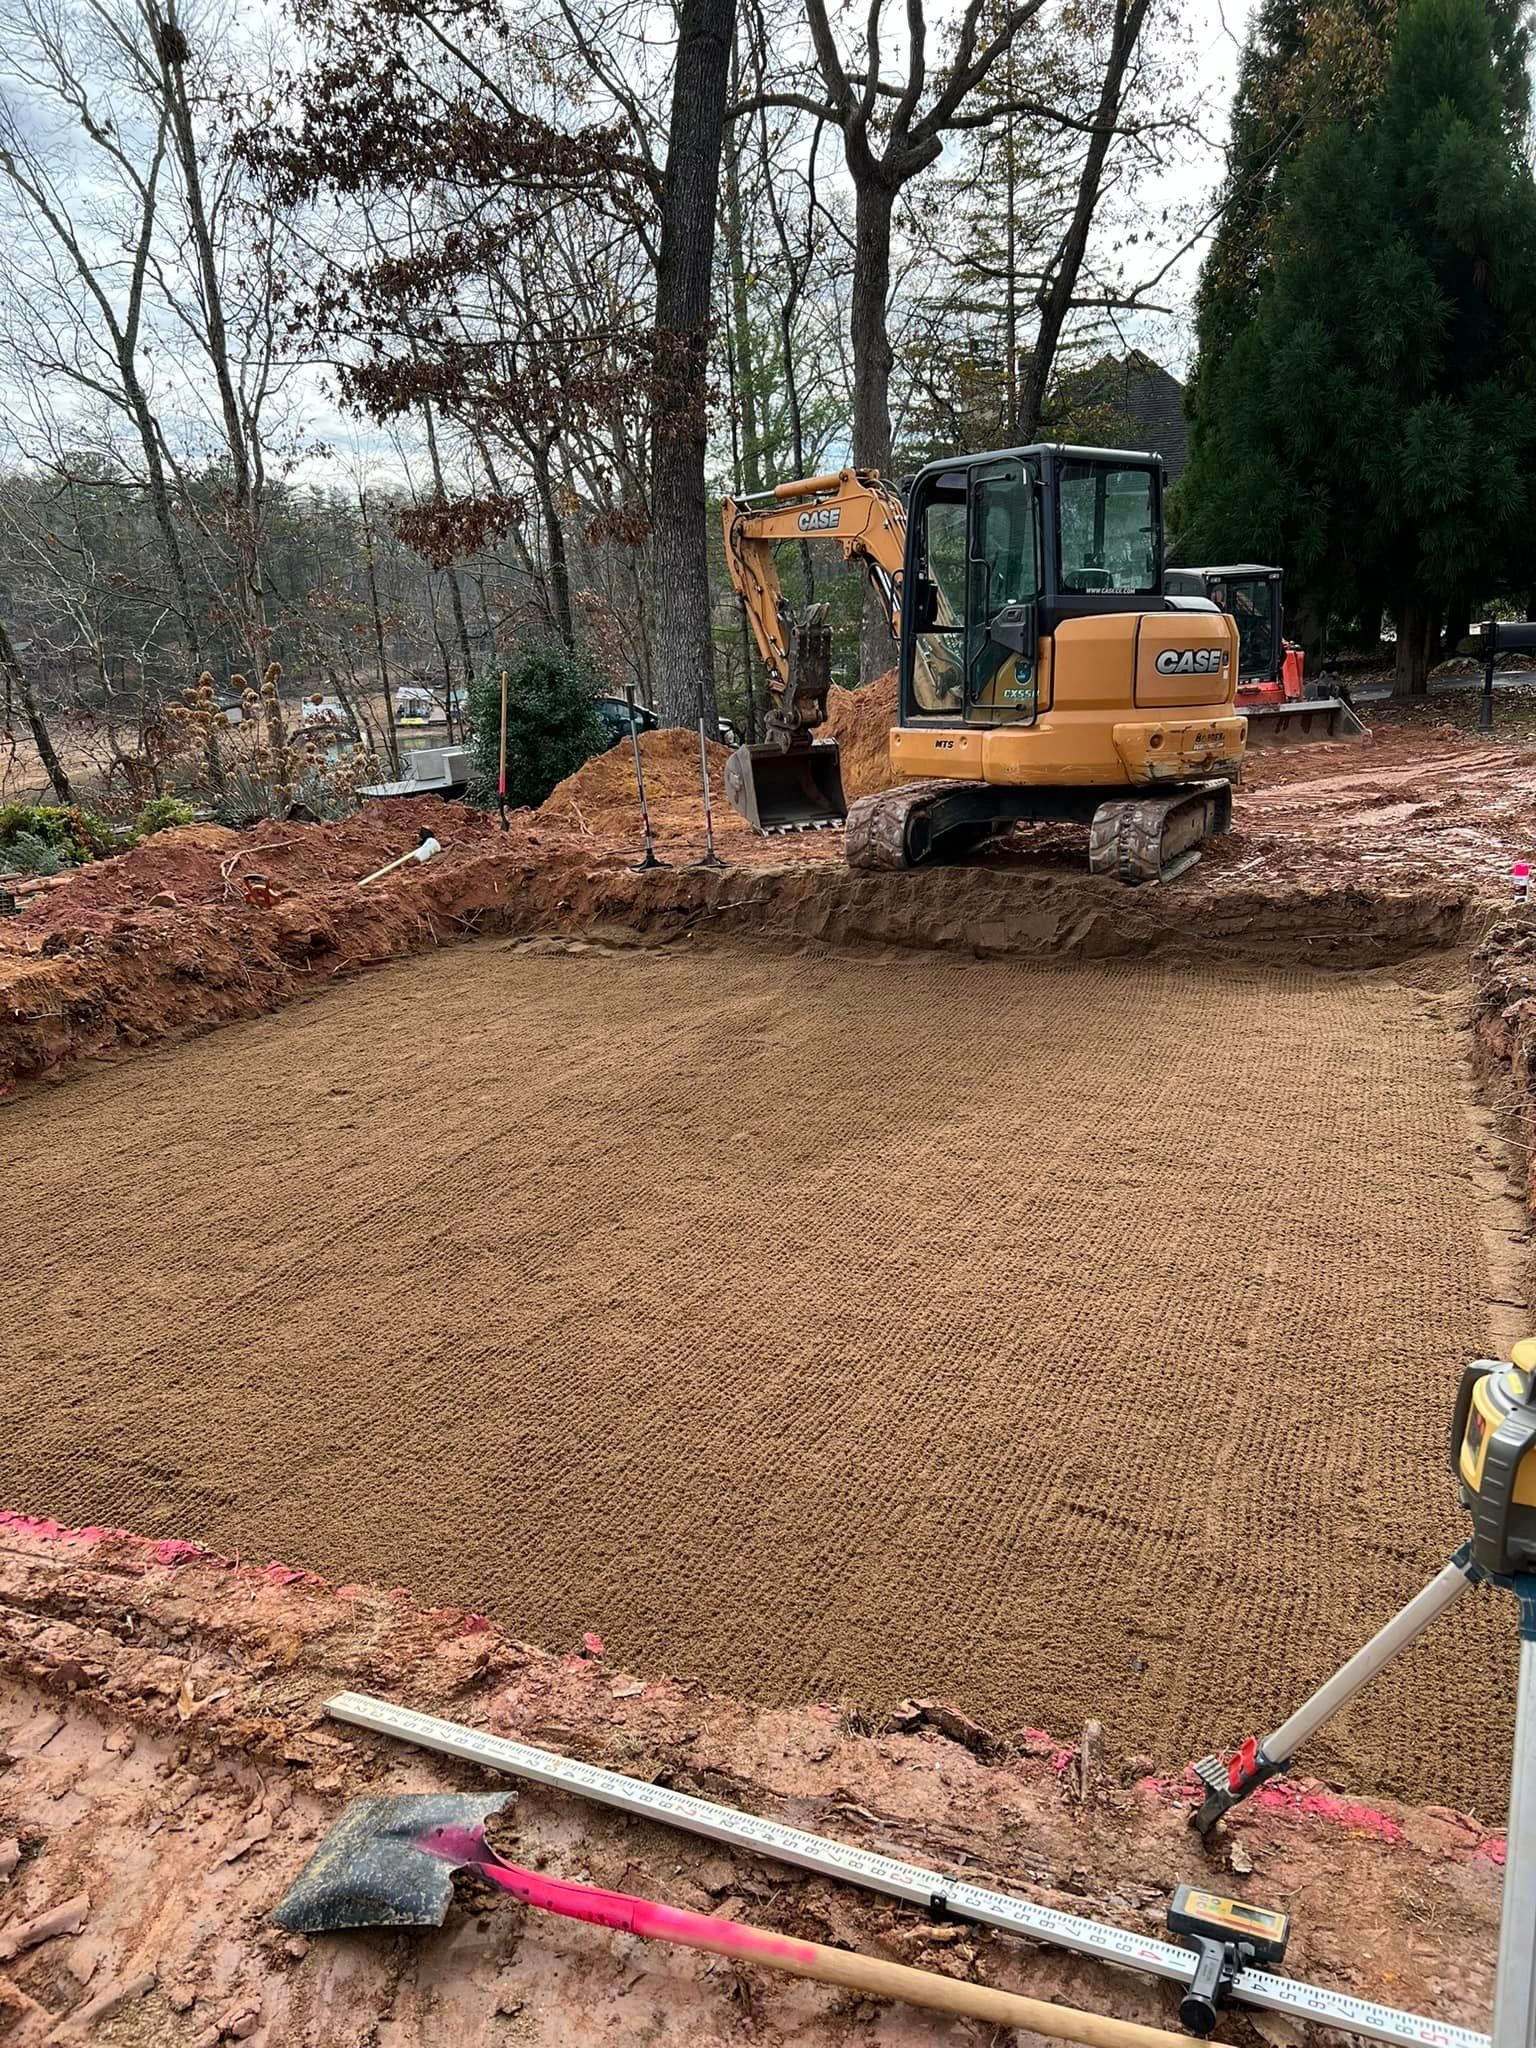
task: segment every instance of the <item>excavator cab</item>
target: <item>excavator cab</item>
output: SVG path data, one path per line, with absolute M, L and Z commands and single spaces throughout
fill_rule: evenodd
M 1089 826 L 1089 868 L 1130 883 L 1170 880 L 1198 860 L 1203 842 L 1226 829 L 1248 727 L 1234 705 L 1239 632 L 1206 595 L 1175 595 L 1164 583 L 1161 457 L 1147 452 L 1038 444 L 929 462 L 900 494 L 874 472 L 849 469 L 724 502 L 725 558 L 768 674 L 773 701 L 766 744 L 738 750 L 726 772 L 734 803 L 762 831 L 844 820 L 836 747 L 812 738 L 826 716 L 830 650 L 784 603 L 772 551 L 785 541 L 824 539 L 869 570 L 898 642 L 899 720 L 888 736 L 888 783 L 864 794 L 846 811 L 844 854 L 854 868 L 906 868 L 967 855 L 1019 821 L 1065 821 Z

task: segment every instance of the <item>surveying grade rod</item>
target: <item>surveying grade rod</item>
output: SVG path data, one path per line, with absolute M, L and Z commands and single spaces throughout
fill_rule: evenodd
M 715 1804 L 671 1788 L 365 1695 L 345 1691 L 325 1702 L 324 1712 L 334 1720 L 603 1804 L 644 1820 L 674 1826 L 741 1851 L 902 1900 L 935 1916 L 965 1921 L 1192 1986 L 1202 1962 L 1192 1947 L 1071 1914 L 928 1867 L 908 1864 L 866 1848 L 805 1832 L 768 1817 Z M 1492 2048 L 1487 2036 L 1445 2020 L 1405 2011 L 1245 1964 L 1225 1989 L 1232 2000 L 1403 2048 Z
M 642 815 L 645 843 L 645 857 L 632 871 L 642 871 L 667 865 L 656 856 L 653 834 L 646 796 L 634 691 L 632 687 L 627 687 L 625 692 L 629 715 L 630 733 L 639 802 Z
M 1521 1637 L 1514 1744 L 1492 2037 L 1496 2048 L 1530 2048 L 1536 2037 L 1536 1580 L 1524 1574 L 1517 1583 Z
M 706 844 L 706 855 L 700 865 L 707 867 L 725 866 L 717 855 L 713 834 L 711 790 L 707 751 L 705 718 L 701 715 L 698 722 L 698 728 Z

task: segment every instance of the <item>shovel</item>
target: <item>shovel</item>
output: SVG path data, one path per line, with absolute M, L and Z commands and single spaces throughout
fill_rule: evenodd
M 353 1802 L 276 1910 L 278 1925 L 305 1933 L 361 1926 L 441 1926 L 451 1894 L 452 1871 L 465 1870 L 532 1907 L 646 1938 L 657 1939 L 864 1993 L 1099 2048 L 1190 2048 L 1188 2036 L 1057 2005 L 939 1974 L 582 1884 L 554 1879 L 507 1862 L 485 1839 L 485 1820 L 503 1810 L 514 1795 L 383 1798 Z

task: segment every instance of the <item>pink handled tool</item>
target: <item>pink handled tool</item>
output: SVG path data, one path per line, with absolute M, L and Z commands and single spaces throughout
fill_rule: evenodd
M 1057 2005 L 849 1951 L 783 1936 L 727 1919 L 705 1915 L 574 1882 L 554 1879 L 505 1861 L 486 1840 L 482 1825 L 434 1826 L 416 1838 L 417 1848 L 457 1867 L 471 1867 L 489 1883 L 537 1909 L 644 1937 L 663 1940 L 867 1993 L 1085 2044 L 1085 2048 L 1190 2048 L 1188 2036 Z

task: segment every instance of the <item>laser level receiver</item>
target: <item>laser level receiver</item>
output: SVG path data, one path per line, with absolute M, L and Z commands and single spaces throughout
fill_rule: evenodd
M 1176 1890 L 1166 1917 L 1167 1930 L 1197 1952 L 1201 1961 L 1178 2006 L 1181 2022 L 1193 2034 L 1203 2037 L 1213 2032 L 1218 2014 L 1234 1981 L 1243 1968 L 1278 1964 L 1284 1956 L 1289 1936 L 1289 1920 L 1284 1914 L 1184 1884 Z
M 1193 1767 L 1207 1791 L 1191 1822 L 1203 1835 L 1264 1781 L 1288 1769 L 1296 1750 L 1474 1586 L 1492 1586 L 1514 1594 L 1518 1609 L 1520 1652 L 1512 1774 L 1491 2048 L 1536 2048 L 1536 1338 L 1515 1344 L 1510 1362 L 1479 1360 L 1465 1366 L 1455 1401 L 1449 1455 L 1460 1501 L 1472 1520 L 1472 1536 L 1421 1591 L 1270 1736 L 1246 1739 L 1230 1757 L 1209 1756 Z

